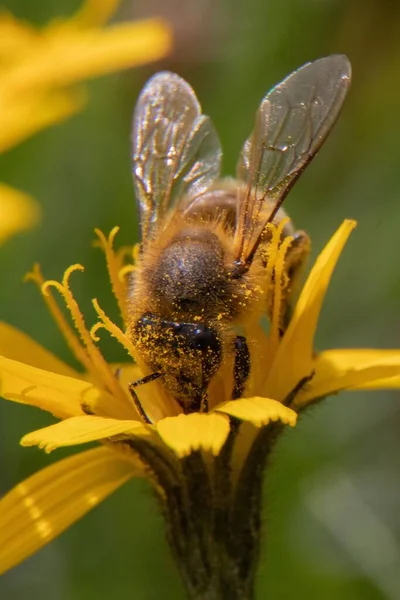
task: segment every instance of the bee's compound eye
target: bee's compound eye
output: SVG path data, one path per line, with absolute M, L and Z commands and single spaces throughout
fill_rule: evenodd
M 213 351 L 219 353 L 221 348 L 221 344 L 215 332 L 211 329 L 203 326 L 204 327 L 196 327 L 192 340 L 191 345 L 194 349 L 205 351 Z

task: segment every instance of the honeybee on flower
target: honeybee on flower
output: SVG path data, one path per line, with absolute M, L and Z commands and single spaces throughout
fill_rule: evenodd
M 23 436 L 22 446 L 38 446 L 49 452 L 58 448 L 99 442 L 98 446 L 55 462 L 15 486 L 0 501 L 0 573 L 7 571 L 47 544 L 131 478 L 147 478 L 160 503 L 166 523 L 166 535 L 189 598 L 254 599 L 255 575 L 260 554 L 263 470 L 275 442 L 286 426 L 296 426 L 298 414 L 320 399 L 346 389 L 400 389 L 400 350 L 364 349 L 315 350 L 314 340 L 321 308 L 334 268 L 356 223 L 345 219 L 320 253 L 294 303 L 291 289 L 308 251 L 308 236 L 297 233 L 281 208 L 285 195 L 324 141 L 339 112 L 349 84 L 350 70 L 346 57 L 335 56 L 310 63 L 287 78 L 267 95 L 258 110 L 255 131 L 244 146 L 237 181 L 219 179 L 220 147 L 213 128 L 201 111 L 192 89 L 176 75 L 163 74 L 151 79 L 140 98 L 134 121 L 134 169 L 141 213 L 142 245 L 138 253 L 113 248 L 118 227 L 107 236 L 96 230 L 106 260 L 111 287 L 121 313 L 121 325 L 115 324 L 93 299 L 98 321 L 88 326 L 74 295 L 71 280 L 84 270 L 82 264 L 69 267 L 60 281 L 44 279 L 38 265 L 28 277 L 37 284 L 54 319 L 83 371 L 72 368 L 19 330 L 0 322 L 0 394 L 9 401 L 38 407 L 53 414 L 59 421 Z M 108 362 L 97 344 L 102 328 L 118 340 L 127 353 L 127 360 L 117 365 Z M 217 267 L 204 279 L 204 248 L 213 268 L 210 250 L 217 249 Z M 60 309 L 53 291 L 61 295 L 72 320 Z M 171 278 L 171 259 L 162 254 L 172 248 L 175 278 Z M 218 288 L 215 279 L 224 283 L 229 279 L 229 294 Z M 192 264 L 195 256 L 203 267 L 198 274 Z M 269 316 L 269 329 L 263 328 L 263 315 Z M 159 295 L 154 294 L 154 282 L 159 280 Z M 132 272 L 130 289 L 125 274 Z M 199 243 L 198 252 L 187 251 Z
M 202 114 L 200 105 L 192 88 L 176 74 L 162 71 L 151 78 L 140 95 L 133 119 L 133 174 L 140 215 L 142 243 L 140 256 L 134 273 L 130 301 L 128 334 L 152 373 L 129 387 L 144 421 L 151 422 L 151 418 L 144 412 L 135 391 L 138 385 L 158 378 L 180 405 L 185 413 L 209 411 L 208 387 L 224 362 L 232 365 L 231 399 L 244 395 L 251 368 L 251 356 L 243 329 L 249 320 L 259 320 L 264 312 L 272 313 L 271 271 L 268 267 L 268 256 L 273 226 L 281 226 L 282 243 L 287 245 L 282 275 L 287 279 L 281 311 L 281 328 L 285 328 L 290 317 L 290 298 L 293 285 L 309 251 L 310 243 L 306 233 L 295 229 L 282 207 L 286 195 L 324 142 L 339 114 L 350 84 L 351 66 L 344 55 L 332 55 L 305 65 L 287 77 L 265 96 L 257 111 L 254 130 L 243 146 L 237 169 L 237 179 L 220 179 L 221 149 L 219 139 L 210 119 Z

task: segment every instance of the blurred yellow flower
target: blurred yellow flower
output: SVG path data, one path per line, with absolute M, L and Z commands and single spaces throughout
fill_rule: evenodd
M 20 231 L 31 227 L 37 223 L 39 216 L 39 209 L 36 203 L 27 195 L 4 184 L 0 184 L 0 244 L 4 242 L 11 236 Z
M 0 153 L 6 151 L 39 130 L 61 121 L 77 111 L 83 106 L 85 96 L 82 89 L 75 89 L 74 85 L 86 79 L 160 59 L 167 54 L 171 46 L 171 34 L 168 25 L 157 19 L 117 24 L 104 28 L 103 24 L 112 14 L 119 3 L 114 0 L 87 0 L 77 14 L 68 20 L 58 19 L 39 30 L 6 12 L 0 12 Z M 16 231 L 34 224 L 37 219 L 38 210 L 27 195 L 0 187 L 0 244 Z
M 140 401 L 133 401 L 128 385 L 148 374 L 126 334 L 126 273 L 135 268 L 128 250 L 114 251 L 115 228 L 107 238 L 97 230 L 100 245 L 105 253 L 112 288 L 121 312 L 122 328 L 113 323 L 103 311 L 96 299 L 92 301 L 99 320 L 89 331 L 70 288 L 70 275 L 84 269 L 79 265 L 70 266 L 61 282 L 44 280 L 37 266 L 29 277 L 37 283 L 51 312 L 71 349 L 84 368 L 84 373 L 77 372 L 22 333 L 5 324 L 0 325 L 0 370 L 1 395 L 8 400 L 37 407 L 52 413 L 60 422 L 25 435 L 21 443 L 25 446 L 37 445 L 49 452 L 59 447 L 99 441 L 102 445 L 53 464 L 18 485 L 0 501 L 0 573 L 11 568 L 53 539 L 130 478 L 140 476 L 148 479 L 161 500 L 169 527 L 167 533 L 182 572 L 195 572 L 224 557 L 239 569 L 243 589 L 252 585 L 254 572 L 246 573 L 258 551 L 259 529 L 253 525 L 259 516 L 263 464 L 284 423 L 294 427 L 299 412 L 316 400 L 344 389 L 400 388 L 400 350 L 331 350 L 316 354 L 313 347 L 315 332 L 323 300 L 336 263 L 355 224 L 346 220 L 333 236 L 314 264 L 300 295 L 288 328 L 283 336 L 279 335 L 279 304 L 283 285 L 282 258 L 287 246 L 280 243 L 281 232 L 273 227 L 270 251 L 276 305 L 268 336 L 258 323 L 244 333 L 252 346 L 252 372 L 247 397 L 231 401 L 232 373 L 223 367 L 210 388 L 210 412 L 186 414 L 157 380 L 136 388 Z M 130 362 L 120 365 L 108 365 L 96 344 L 100 329 L 105 329 L 124 346 Z M 54 288 L 59 292 L 70 312 L 74 328 L 68 322 L 51 293 Z M 202 548 L 204 554 L 198 555 L 196 548 Z

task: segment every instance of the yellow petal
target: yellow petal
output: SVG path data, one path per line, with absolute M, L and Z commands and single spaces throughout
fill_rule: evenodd
M 302 407 L 310 403 L 314 400 L 347 389 L 376 389 L 386 382 L 382 387 L 391 388 L 398 388 L 400 383 L 400 350 L 356 349 L 341 349 L 339 350 L 330 350 L 323 352 L 316 356 L 314 365 L 315 375 L 298 396 L 295 402 L 297 406 Z
M 20 95 L 8 94 L 6 78 L 0 79 L 0 152 L 4 152 L 40 130 L 63 120 L 82 108 L 85 98 L 83 93 L 74 91 L 40 92 L 22 89 Z
M 165 23 L 157 18 L 115 25 L 104 30 L 98 29 L 78 30 L 74 28 L 54 29 L 54 35 L 49 35 L 39 44 L 33 46 L 29 54 L 2 77 L 2 86 L 11 97 L 32 89 L 36 90 L 50 86 L 66 86 L 86 79 L 126 68 L 141 65 L 162 58 L 171 48 L 171 32 Z
M 0 184 L 0 244 L 3 243 L 10 237 L 19 231 L 27 229 L 37 224 L 39 217 L 39 207 L 30 196 L 8 186 L 4 184 Z M 0 139 L 3 133 L 0 128 Z
M 188 415 L 181 415 L 174 417 L 169 417 L 157 422 L 156 427 L 159 434 L 165 443 L 169 446 L 181 457 L 188 455 L 193 451 L 201 449 L 214 455 L 218 454 L 226 439 L 229 432 L 229 419 L 223 415 L 215 413 L 193 413 Z
M 99 26 L 108 21 L 116 10 L 121 0 L 86 0 L 83 5 L 70 22 L 72 26 L 89 27 Z
M 38 34 L 31 24 L 17 19 L 10 13 L 4 11 L 0 13 L 0 56 L 4 64 L 5 59 L 10 58 L 14 60 L 19 56 L 22 56 L 33 43 L 37 40 Z
M 110 364 L 111 369 L 118 374 L 118 379 L 121 385 L 125 389 L 127 389 L 130 383 L 137 381 L 143 377 L 143 373 L 139 367 L 139 366 L 131 362 L 129 363 L 120 363 Z
M 5 323 L 0 322 L 0 355 L 13 360 L 28 364 L 31 366 L 71 377 L 79 377 L 77 372 L 45 349 L 26 334 L 11 326 Z
M 24 436 L 21 441 L 21 446 L 32 446 L 37 445 L 48 453 L 60 447 L 82 444 L 114 437 L 122 434 L 127 435 L 151 435 L 149 428 L 135 420 L 125 420 L 111 419 L 95 416 L 79 416 L 77 417 L 72 417 L 55 424 L 30 433 Z
M 392 389 L 392 390 L 400 388 L 400 376 L 392 377 L 374 380 L 364 384 L 356 385 L 353 389 L 359 390 L 363 389 L 364 390 Z
M 107 497 L 131 477 L 144 474 L 138 464 L 137 468 L 132 461 L 121 457 L 109 448 L 103 447 L 89 450 L 60 461 L 38 472 L 18 485 L 0 500 L 0 574 L 6 571 L 24 560 L 56 537 Z
M 40 408 L 49 412 L 60 419 L 84 413 L 81 408 L 82 404 L 93 404 L 99 401 L 99 396 L 107 396 L 108 403 L 112 404 L 113 397 L 97 388 L 88 382 L 78 379 L 57 374 L 24 364 L 4 357 L 0 357 L 0 395 L 6 399 Z
M 323 301 L 334 269 L 349 235 L 356 225 L 355 221 L 345 220 L 318 257 L 308 277 L 297 302 L 291 322 L 279 346 L 275 360 L 269 374 L 265 392 L 268 396 L 282 401 L 301 379 L 311 374 L 313 359 L 313 347 L 314 337 Z
M 293 427 L 296 423 L 297 415 L 293 410 L 283 405 L 279 402 L 269 398 L 255 397 L 240 399 L 228 402 L 218 407 L 217 411 L 226 413 L 243 421 L 247 421 L 258 427 L 266 425 L 270 422 L 280 421 Z

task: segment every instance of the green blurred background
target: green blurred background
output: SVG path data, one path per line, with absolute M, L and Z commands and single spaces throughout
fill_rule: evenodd
M 137 219 L 130 172 L 130 127 L 132 110 L 140 88 L 151 74 L 162 67 L 177 71 L 193 85 L 206 113 L 212 116 L 224 148 L 224 173 L 232 174 L 241 145 L 252 127 L 255 109 L 266 90 L 306 61 L 336 52 L 348 54 L 353 66 L 353 86 L 341 117 L 328 142 L 291 193 L 285 205 L 298 226 L 311 234 L 315 255 L 344 218 L 351 217 L 359 222 L 336 271 L 324 309 L 318 335 L 318 348 L 356 346 L 398 347 L 400 342 L 400 229 L 400 2 L 393 0 L 145 0 L 122 3 L 118 20 L 160 14 L 170 19 L 176 31 L 175 55 L 160 64 L 91 82 L 89 103 L 85 111 L 63 124 L 41 133 L 0 158 L 0 179 L 35 196 L 42 206 L 43 219 L 39 228 L 14 238 L 2 248 L 0 259 L 0 317 L 25 331 L 68 362 L 72 359 L 33 285 L 21 283 L 24 273 L 38 260 L 46 276 L 60 278 L 66 266 L 79 261 L 87 267 L 85 276 L 75 275 L 75 289 L 91 323 L 95 321 L 89 298 L 97 296 L 105 308 L 115 315 L 100 252 L 91 246 L 94 226 L 109 231 L 116 223 L 122 226 L 120 241 L 128 244 L 137 240 Z M 378 599 L 400 599 L 400 440 L 399 393 L 346 393 L 329 400 L 306 416 L 278 445 L 266 484 L 263 557 L 258 577 L 258 598 Z M 163 524 L 146 482 L 132 481 L 41 552 L 0 579 L 0 599 L 87 600 L 114 597 L 150 600 L 159 598 L 182 599 L 184 595 L 163 536 Z M 69 453 L 58 451 L 49 457 L 35 449 L 21 449 L 17 442 L 24 433 L 52 422 L 46 413 L 1 401 L 0 406 L 0 490 L 1 494 L 42 466 Z M 71 14 L 79 6 L 77 0 L 8 0 L 5 8 L 39 25 L 56 16 Z M 115 345 L 104 348 L 112 360 L 121 358 Z

